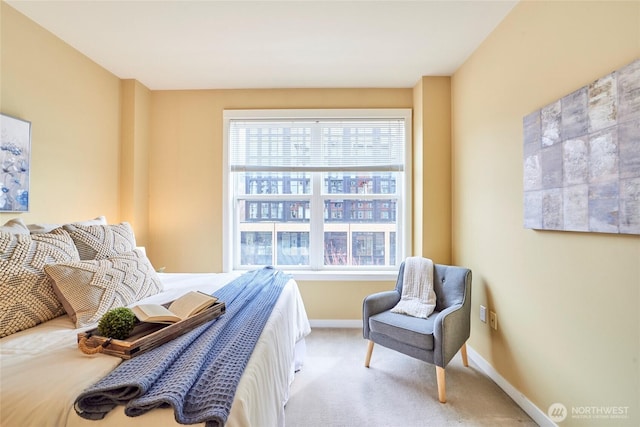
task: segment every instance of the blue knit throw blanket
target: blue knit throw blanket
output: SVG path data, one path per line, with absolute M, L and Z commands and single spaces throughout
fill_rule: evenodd
M 175 419 L 182 424 L 206 423 L 207 427 L 224 426 L 228 417 L 239 380 L 268 318 L 290 276 L 269 267 L 244 274 L 213 294 L 226 305 L 225 314 L 161 346 L 122 363 L 101 380 L 81 393 L 75 402 L 75 410 L 82 418 L 100 420 L 117 405 L 126 405 L 125 412 L 128 416 L 137 416 L 157 407 L 174 407 Z

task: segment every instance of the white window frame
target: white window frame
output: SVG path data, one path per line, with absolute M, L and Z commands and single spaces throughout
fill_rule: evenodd
M 229 124 L 232 119 L 281 119 L 292 118 L 301 119 L 328 118 L 339 119 L 344 118 L 361 119 L 380 118 L 404 120 L 405 132 L 405 153 L 403 177 L 401 185 L 403 189 L 402 202 L 397 204 L 398 211 L 399 227 L 396 236 L 396 244 L 400 251 L 397 257 L 397 264 L 411 253 L 411 236 L 412 166 L 411 162 L 412 144 L 412 134 L 411 109 L 307 109 L 301 110 L 293 109 L 251 110 L 223 110 L 223 190 L 222 194 L 223 212 L 223 234 L 222 238 L 223 272 L 233 271 L 233 245 L 235 228 L 233 222 L 233 181 L 230 177 L 229 144 Z M 384 269 L 373 269 L 321 270 L 286 270 L 297 280 L 394 280 L 397 276 L 397 266 L 389 266 Z

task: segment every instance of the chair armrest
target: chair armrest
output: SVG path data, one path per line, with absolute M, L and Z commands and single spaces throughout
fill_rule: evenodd
M 434 364 L 444 368 L 467 340 L 470 335 L 470 304 L 457 304 L 447 308 L 439 313 L 434 322 L 434 341 L 435 345 L 434 352 Z
M 400 300 L 401 294 L 396 290 L 391 290 L 372 294 L 366 297 L 363 301 L 363 335 L 365 339 L 369 339 L 369 317 L 390 309 L 394 307 Z

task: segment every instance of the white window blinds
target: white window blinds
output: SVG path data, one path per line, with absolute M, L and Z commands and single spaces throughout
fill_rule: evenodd
M 405 120 L 401 118 L 374 118 L 372 119 L 288 119 L 284 120 L 262 119 L 230 119 L 229 124 L 229 158 L 231 171 L 404 171 L 405 151 Z

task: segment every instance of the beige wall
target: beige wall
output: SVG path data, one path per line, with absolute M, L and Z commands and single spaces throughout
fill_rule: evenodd
M 212 90 L 190 91 L 156 91 L 152 92 L 151 137 L 153 144 L 150 159 L 150 215 L 149 222 L 150 242 L 148 249 L 151 258 L 157 266 L 165 266 L 168 271 L 222 271 L 222 178 L 222 113 L 224 109 L 307 108 L 412 108 L 412 89 L 300 89 L 295 90 Z M 360 319 L 362 298 L 372 292 L 389 289 L 393 283 L 299 282 L 309 317 L 316 319 Z
M 0 112 L 32 122 L 32 141 L 30 187 L 30 212 L 22 214 L 0 213 L 1 224 L 18 215 L 26 222 L 69 222 L 104 215 L 111 221 L 119 221 L 119 202 L 120 80 L 13 9 L 2 1 L 0 5 L 1 33 Z
M 343 89 L 245 90 L 152 91 L 150 174 L 149 237 L 148 253 L 156 266 L 166 267 L 167 271 L 221 271 L 223 246 L 220 239 L 222 232 L 222 113 L 224 109 L 331 108 L 412 108 L 420 110 L 420 116 L 413 120 L 427 125 L 428 130 L 417 134 L 414 144 L 420 155 L 413 158 L 420 172 L 426 164 L 429 185 L 420 186 L 414 202 L 413 225 L 419 224 L 420 246 L 417 250 L 439 262 L 450 262 L 450 79 L 446 77 L 422 78 L 415 89 Z M 352 282 L 300 281 L 300 287 L 309 316 L 313 319 L 361 319 L 362 298 L 371 293 L 392 288 L 394 282 Z M 413 100 L 416 89 L 422 93 L 419 105 Z
M 413 248 L 441 263 L 449 262 L 451 254 L 450 200 L 450 79 L 446 77 L 427 77 L 418 82 L 417 89 L 345 89 L 247 90 L 157 91 L 152 93 L 149 210 L 149 255 L 156 266 L 166 267 L 168 271 L 222 271 L 222 240 L 222 113 L 224 109 L 333 108 L 412 108 L 421 112 L 413 117 L 419 128 L 423 123 L 429 129 L 414 134 L 414 159 L 419 181 L 423 173 L 430 179 L 428 184 L 420 185 L 414 201 L 413 222 L 421 246 Z M 362 298 L 371 293 L 392 288 L 394 282 L 338 282 L 300 281 L 300 287 L 309 316 L 313 319 L 361 319 Z M 413 99 L 416 90 L 420 90 L 419 104 Z
M 413 196 L 411 208 L 412 210 L 412 230 L 413 238 L 412 242 L 411 255 L 420 256 L 423 254 L 423 249 L 424 221 L 422 221 L 425 206 L 423 194 L 425 185 L 424 180 L 424 144 L 423 91 L 423 79 L 420 79 L 413 89 L 413 117 L 412 124 L 413 128 L 412 141 L 412 188 Z
M 640 2 L 533 2 L 521 2 L 452 78 L 453 129 L 453 259 L 473 269 L 473 321 L 470 345 L 506 379 L 544 412 L 554 402 L 563 403 L 570 411 L 573 406 L 629 406 L 629 418 L 624 420 L 588 421 L 568 418 L 562 425 L 640 425 L 640 372 L 638 368 L 640 331 L 640 238 L 636 236 L 568 232 L 534 231 L 523 228 L 522 187 L 523 178 L 522 120 L 525 115 L 640 57 Z M 478 320 L 480 303 L 497 311 L 499 330 L 494 331 Z
M 129 222 L 133 227 L 138 245 L 145 247 L 148 243 L 148 227 L 149 212 L 148 208 L 149 196 L 149 168 L 151 91 L 140 83 L 134 80 L 121 80 L 121 127 L 120 184 L 120 220 Z
M 413 165 L 414 182 L 413 195 L 414 255 L 424 256 L 442 264 L 451 264 L 451 77 L 423 77 L 414 88 L 414 116 Z

